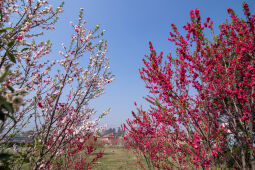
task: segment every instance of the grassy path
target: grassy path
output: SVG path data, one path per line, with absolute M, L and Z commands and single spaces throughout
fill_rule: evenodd
M 105 147 L 104 150 L 105 148 L 104 152 L 103 157 L 98 160 L 96 166 L 92 169 L 99 170 L 137 170 L 136 163 L 136 159 L 134 155 L 129 151 L 123 148 L 119 147 Z

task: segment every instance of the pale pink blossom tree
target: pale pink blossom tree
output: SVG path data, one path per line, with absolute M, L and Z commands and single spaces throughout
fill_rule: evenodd
M 14 149 L 19 157 L 13 160 L 13 168 L 22 168 L 25 163 L 29 163 L 31 168 L 36 169 L 54 169 L 56 164 L 52 163 L 56 158 L 69 152 L 72 148 L 68 147 L 71 143 L 80 142 L 86 146 L 77 149 L 83 151 L 93 146 L 86 145 L 86 139 L 95 136 L 99 129 L 98 123 L 103 116 L 109 112 L 109 109 L 96 118 L 91 117 L 97 112 L 89 105 L 91 100 L 95 99 L 104 93 L 104 87 L 114 80 L 109 68 L 109 62 L 106 56 L 107 50 L 107 44 L 105 40 L 100 40 L 104 33 L 104 30 L 99 33 L 99 25 L 93 30 L 86 29 L 86 21 L 83 20 L 83 9 L 81 9 L 77 25 L 71 24 L 75 33 L 70 36 L 71 40 L 69 45 L 62 44 L 63 50 L 59 52 L 60 60 L 55 56 L 50 56 L 51 49 L 51 45 L 50 41 L 44 42 L 36 42 L 40 38 L 33 39 L 34 37 L 43 35 L 43 30 L 54 30 L 53 24 L 56 22 L 59 13 L 63 11 L 62 4 L 55 9 L 45 0 L 40 0 L 36 1 L 30 0 L 26 1 L 22 0 L 8 0 L 0 2 L 1 18 L 1 47 L 0 51 L 2 56 L 0 63 L 0 68 L 10 67 L 11 72 L 6 77 L 1 86 L 1 90 L 5 96 L 14 108 L 14 112 L 10 113 L 13 119 L 8 118 L 2 122 L 2 129 L 0 141 L 5 142 L 30 124 L 34 125 L 32 137 L 33 142 L 27 144 L 25 148 L 21 149 Z M 20 104 L 15 106 L 16 97 L 21 100 Z M 88 164 L 93 160 L 84 158 L 85 164 Z M 88 151 L 86 156 L 91 155 L 92 151 Z M 99 152 L 95 157 L 97 158 L 101 156 Z M 56 57 L 56 61 L 51 59 Z

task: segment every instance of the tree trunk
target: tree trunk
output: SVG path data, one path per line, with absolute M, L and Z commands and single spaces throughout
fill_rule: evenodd
M 245 154 L 246 156 L 244 148 L 242 148 L 241 153 L 242 162 L 242 166 L 243 168 L 241 169 L 246 170 L 247 165 L 246 164 L 246 163 Z

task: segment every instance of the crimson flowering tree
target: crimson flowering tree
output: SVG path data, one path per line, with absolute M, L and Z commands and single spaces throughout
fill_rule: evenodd
M 86 29 L 86 21 L 83 20 L 83 9 L 81 9 L 79 16 L 78 23 L 75 25 L 71 22 L 73 30 L 69 47 L 62 43 L 63 50 L 59 52 L 60 57 L 49 57 L 51 50 L 51 45 L 50 41 L 42 42 L 38 42 L 38 36 L 42 36 L 45 30 L 53 30 L 59 13 L 63 12 L 63 3 L 55 9 L 47 0 L 2 0 L 0 3 L 0 53 L 1 57 L 0 62 L 0 67 L 2 71 L 0 78 L 1 85 L 0 90 L 1 101 L 0 106 L 1 129 L 0 133 L 1 153 L 8 151 L 9 141 L 24 128 L 33 125 L 31 137 L 32 141 L 22 148 L 14 145 L 13 152 L 16 154 L 10 158 L 8 163 L 10 169 L 19 169 L 29 165 L 30 169 L 55 169 L 59 167 L 66 169 L 90 169 L 95 161 L 102 156 L 102 151 L 89 158 L 96 149 L 96 133 L 102 128 L 97 125 L 103 116 L 109 112 L 109 110 L 104 112 L 101 116 L 92 120 L 95 110 L 89 106 L 90 101 L 98 97 L 103 94 L 105 85 L 109 84 L 113 79 L 111 72 L 109 70 L 109 63 L 106 55 L 107 51 L 107 44 L 105 40 L 100 40 L 105 31 L 99 32 L 99 25 L 93 30 Z M 60 167 L 60 161 L 64 163 Z
M 156 114 L 152 111 L 147 112 L 140 108 L 139 108 L 137 113 L 132 115 L 136 118 L 133 120 L 127 120 L 127 125 L 124 125 L 124 127 L 127 131 L 127 133 L 124 137 L 125 142 L 128 149 L 132 148 L 134 152 L 138 159 L 137 163 L 143 168 L 148 169 L 155 169 L 152 167 L 167 169 L 180 168 L 184 168 L 186 164 L 190 168 L 194 166 L 188 162 L 192 159 L 187 156 L 186 150 L 182 148 L 184 143 L 180 142 L 186 137 L 180 132 L 172 132 L 168 125 L 160 123 L 149 114 Z
M 137 114 L 133 113 L 135 120 L 128 120 L 124 127 L 127 132 L 125 139 L 126 143 L 138 153 L 144 155 L 150 162 L 149 164 L 155 167 L 167 169 L 178 168 L 184 169 L 188 167 L 208 169 L 214 167 L 224 168 L 255 169 L 254 148 L 254 125 L 255 69 L 255 31 L 254 27 L 255 19 L 255 15 L 251 14 L 247 3 L 243 3 L 245 19 L 240 19 L 231 8 L 227 10 L 231 18 L 231 22 L 228 21 L 220 25 L 219 34 L 215 36 L 212 22 L 208 16 L 203 24 L 198 9 L 190 12 L 191 21 L 182 27 L 188 32 L 185 37 L 178 32 L 176 25 L 172 24 L 172 30 L 169 40 L 177 45 L 175 58 L 170 54 L 164 59 L 162 51 L 158 56 L 150 41 L 150 55 L 143 60 L 145 66 L 140 70 L 141 77 L 145 82 L 150 94 L 145 98 L 151 105 L 150 109 L 146 112 L 139 108 Z M 212 31 L 212 37 L 206 37 L 205 33 L 206 28 Z

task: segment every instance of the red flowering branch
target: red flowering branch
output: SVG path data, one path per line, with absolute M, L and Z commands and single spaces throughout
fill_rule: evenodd
M 126 144 L 137 151 L 145 154 L 150 160 L 153 166 L 158 168 L 171 169 L 175 167 L 184 169 L 190 167 L 208 169 L 212 167 L 226 168 L 251 169 L 255 169 L 254 148 L 254 111 L 255 63 L 255 32 L 254 28 L 255 16 L 251 14 L 247 3 L 244 3 L 243 8 L 246 19 L 239 19 L 231 8 L 227 10 L 231 18 L 231 23 L 227 22 L 220 25 L 220 33 L 214 36 L 213 23 L 208 16 L 203 24 L 198 8 L 190 12 L 191 21 L 182 27 L 186 30 L 187 34 L 184 36 L 179 33 L 177 27 L 173 24 L 169 40 L 177 45 L 175 58 L 170 54 L 164 59 L 162 51 L 158 56 L 151 43 L 149 43 L 150 51 L 150 55 L 143 58 L 144 66 L 140 71 L 141 77 L 145 82 L 150 94 L 145 99 L 151 104 L 151 108 L 147 111 L 138 110 L 138 114 L 133 114 L 135 118 L 133 121 L 129 120 L 125 126 L 128 133 L 125 137 Z M 213 33 L 211 37 L 205 37 L 205 29 L 210 29 Z

